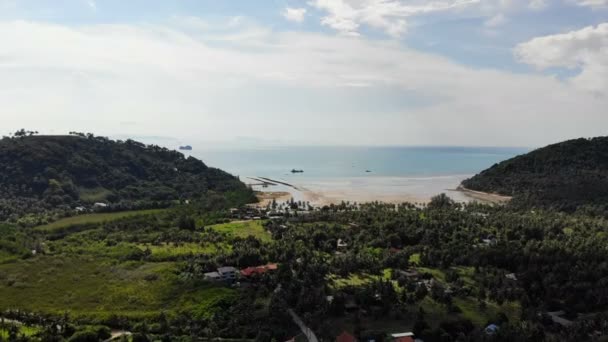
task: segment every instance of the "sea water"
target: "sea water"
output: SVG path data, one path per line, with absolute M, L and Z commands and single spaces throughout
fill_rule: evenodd
M 499 162 L 529 151 L 525 148 L 485 147 L 346 147 L 326 146 L 304 147 L 232 148 L 219 149 L 209 148 L 196 148 L 189 154 L 204 161 L 207 165 L 220 168 L 237 176 L 247 183 L 259 183 L 248 177 L 265 177 L 285 182 L 305 190 L 320 194 L 328 201 L 352 200 L 359 201 L 381 200 L 395 202 L 406 200 L 428 200 L 431 196 L 444 192 L 458 200 L 467 200 L 462 194 L 452 191 L 465 179 Z M 269 191 L 288 190 L 283 187 L 266 189 Z M 292 173 L 292 169 L 304 171 L 301 173 Z

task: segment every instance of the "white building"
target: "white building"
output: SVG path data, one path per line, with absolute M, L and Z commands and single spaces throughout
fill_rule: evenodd
M 237 269 L 235 267 L 229 266 L 224 266 L 226 267 L 221 267 L 217 270 L 220 276 L 221 280 L 227 281 L 231 281 L 236 279 L 238 273 L 239 273 Z

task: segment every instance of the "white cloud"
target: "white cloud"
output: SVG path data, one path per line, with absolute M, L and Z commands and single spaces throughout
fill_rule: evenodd
M 275 132 L 277 139 L 324 143 L 369 144 L 538 145 L 573 137 L 604 134 L 608 121 L 605 111 L 608 101 L 548 76 L 513 74 L 507 72 L 466 67 L 438 56 L 409 49 L 393 41 L 378 41 L 304 32 L 276 32 L 263 27 L 240 27 L 235 31 L 209 36 L 190 27 L 185 31 L 175 26 L 141 25 L 96 25 L 77 27 L 31 22 L 0 22 L 0 40 L 3 44 L 0 60 L 0 119 L 7 132 L 18 128 L 93 131 L 103 134 L 158 135 L 213 140 L 241 136 L 263 138 L 269 132 Z M 137 122 L 128 126 L 116 124 L 124 121 Z
M 603 23 L 595 27 L 591 26 L 572 32 L 535 38 L 527 42 L 518 45 L 515 50 L 516 57 L 522 62 L 544 69 L 554 67 L 560 67 L 572 69 L 580 68 L 580 74 L 571 80 L 578 86 L 599 93 L 608 94 L 608 23 Z
M 95 1 L 96 0 L 87 0 L 87 4 L 91 9 L 96 10 L 97 10 L 97 5 Z
M 401 0 L 312 0 L 308 4 L 327 13 L 322 17 L 321 23 L 345 34 L 358 35 L 358 30 L 361 25 L 367 25 L 373 28 L 382 30 L 392 36 L 397 37 L 407 32 L 407 18 L 418 15 L 444 11 L 460 9 L 481 2 L 477 0 L 421 1 L 414 1 L 416 4 L 407 3 Z
M 364 26 L 380 30 L 393 37 L 399 37 L 406 33 L 410 19 L 419 16 L 437 15 L 447 12 L 453 16 L 477 16 L 486 17 L 485 27 L 495 27 L 503 24 L 506 20 L 508 13 L 529 10 L 540 10 L 549 6 L 546 0 L 440 0 L 435 1 L 421 0 L 310 0 L 309 5 L 318 10 L 322 11 L 321 23 L 343 34 L 352 35 L 360 35 L 360 28 Z
M 531 0 L 528 6 L 530 8 L 534 10 L 539 10 L 543 9 L 548 6 L 546 0 Z
M 577 4 L 581 6 L 585 6 L 595 8 L 608 7 L 608 0 L 576 0 Z
M 489 28 L 493 28 L 504 25 L 508 20 L 508 19 L 504 14 L 500 13 L 492 17 L 484 22 L 484 26 L 488 27 Z
M 295 22 L 300 23 L 304 21 L 307 10 L 304 8 L 294 8 L 286 7 L 282 13 L 285 19 Z

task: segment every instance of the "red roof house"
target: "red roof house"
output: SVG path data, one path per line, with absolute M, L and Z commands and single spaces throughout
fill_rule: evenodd
M 345 331 L 344 331 L 337 337 L 336 338 L 336 342 L 357 342 L 357 339 L 352 335 Z
M 396 338 L 392 341 L 396 342 L 414 342 L 414 339 L 410 336 L 405 336 L 407 337 L 402 337 Z
M 241 275 L 245 277 L 249 277 L 254 275 L 257 274 L 262 274 L 267 272 L 268 271 L 272 271 L 277 269 L 279 265 L 275 264 L 268 264 L 266 265 L 254 267 L 248 267 L 240 271 Z

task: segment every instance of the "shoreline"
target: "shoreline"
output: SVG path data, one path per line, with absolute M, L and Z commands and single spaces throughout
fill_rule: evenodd
M 305 201 L 317 206 L 322 206 L 344 202 L 368 203 L 373 202 L 381 202 L 395 204 L 407 203 L 418 204 L 427 204 L 433 196 L 444 193 L 456 201 L 464 203 L 474 201 L 489 204 L 503 204 L 509 201 L 511 197 L 471 190 L 461 186 L 461 179 L 467 178 L 463 174 L 438 178 L 434 177 L 413 178 L 409 177 L 372 178 L 364 178 L 364 182 L 359 182 L 362 178 L 353 181 L 347 177 L 329 181 L 325 179 L 313 180 L 297 183 L 278 180 L 265 177 L 247 177 L 254 181 L 263 181 L 268 185 L 264 186 L 258 183 L 249 185 L 255 190 L 260 201 L 259 206 L 266 206 L 271 200 L 286 201 L 292 198 L 297 201 Z
M 461 185 L 460 185 L 453 191 L 457 191 L 464 194 L 466 196 L 483 202 L 487 202 L 495 204 L 503 204 L 510 201 L 513 198 L 510 196 L 506 196 L 498 194 L 479 191 L 469 189 Z

